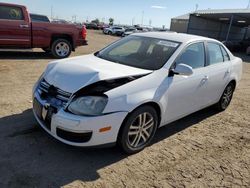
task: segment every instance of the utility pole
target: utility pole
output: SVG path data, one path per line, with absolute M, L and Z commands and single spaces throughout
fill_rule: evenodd
M 197 11 L 199 7 L 199 4 L 196 4 L 196 8 L 195 11 Z
M 53 20 L 53 6 L 51 6 L 51 20 Z
M 144 19 L 144 11 L 142 11 L 142 20 L 141 25 L 143 25 Z
M 249 0 L 247 8 L 248 10 L 250 7 L 250 0 Z
M 150 27 L 152 24 L 152 20 L 150 18 L 149 23 Z

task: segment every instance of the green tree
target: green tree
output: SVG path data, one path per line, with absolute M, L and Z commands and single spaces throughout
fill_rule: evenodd
M 113 18 L 109 18 L 109 25 L 111 25 L 111 27 L 114 23 L 114 19 Z
M 96 19 L 91 21 L 93 23 L 99 24 L 100 22 L 100 21 L 97 17 Z

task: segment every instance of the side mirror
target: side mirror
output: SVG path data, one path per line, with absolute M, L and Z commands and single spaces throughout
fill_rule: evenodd
M 175 69 L 171 70 L 171 74 L 174 75 L 174 74 L 179 75 L 189 76 L 193 74 L 193 70 L 191 66 L 184 64 L 178 64 Z

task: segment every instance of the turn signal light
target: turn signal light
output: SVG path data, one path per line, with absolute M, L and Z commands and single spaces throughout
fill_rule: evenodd
M 111 126 L 107 126 L 109 127 L 104 127 L 100 129 L 99 128 L 99 132 L 106 132 L 111 130 Z

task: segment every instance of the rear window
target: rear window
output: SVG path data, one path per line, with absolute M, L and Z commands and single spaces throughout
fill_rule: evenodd
M 50 22 L 50 19 L 49 21 L 48 17 L 40 15 L 30 14 L 30 15 L 32 22 Z
M 18 7 L 4 6 L 0 6 L 0 19 L 13 20 L 24 20 L 24 18 L 23 14 L 22 9 Z
M 220 63 L 224 61 L 221 48 L 220 45 L 216 44 L 217 43 L 208 42 L 207 47 L 208 48 L 209 62 L 210 65 Z

